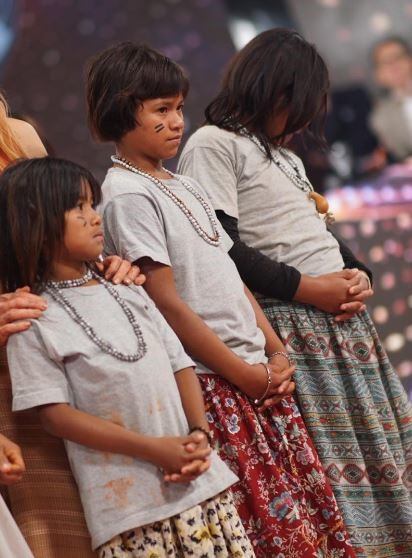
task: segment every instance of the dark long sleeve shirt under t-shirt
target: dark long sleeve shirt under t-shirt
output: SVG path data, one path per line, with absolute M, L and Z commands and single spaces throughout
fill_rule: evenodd
M 229 252 L 238 269 L 240 276 L 249 289 L 262 295 L 288 301 L 293 300 L 300 282 L 301 274 L 297 269 L 284 263 L 274 261 L 257 249 L 247 246 L 240 238 L 237 219 L 228 215 L 219 209 L 216 213 L 223 227 L 234 243 Z M 357 268 L 365 272 L 372 283 L 372 272 L 362 263 L 357 259 L 351 251 L 339 238 L 334 235 L 339 244 L 340 252 L 346 268 Z

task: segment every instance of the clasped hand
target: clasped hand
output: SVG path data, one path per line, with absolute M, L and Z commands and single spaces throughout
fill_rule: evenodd
M 295 385 L 293 381 L 293 374 L 295 371 L 295 365 L 290 366 L 287 360 L 280 355 L 273 358 L 267 365 L 269 369 L 271 377 L 271 382 L 265 397 L 265 401 L 257 409 L 263 410 L 277 403 L 284 397 L 291 394 L 295 390 Z M 267 372 L 262 364 L 250 365 L 248 374 L 245 376 L 245 380 L 238 387 L 252 399 L 260 399 L 265 392 L 268 384 Z
M 186 436 L 176 437 L 163 437 L 158 439 L 158 445 L 155 457 L 153 461 L 164 472 L 164 480 L 167 482 L 190 482 L 205 472 L 210 468 L 210 455 L 212 451 L 206 436 L 201 432 L 196 431 Z
M 339 322 L 349 319 L 366 308 L 364 301 L 373 295 L 373 290 L 369 287 L 369 283 L 364 273 L 356 269 L 344 269 L 344 270 L 319 276 L 315 280 L 317 284 L 314 300 L 310 302 L 321 310 L 335 314 L 335 320 Z

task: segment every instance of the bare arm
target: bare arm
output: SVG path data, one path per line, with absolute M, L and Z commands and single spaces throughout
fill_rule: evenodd
M 205 459 L 210 453 L 209 448 L 199 448 L 192 452 L 187 451 L 185 445 L 196 442 L 196 436 L 172 437 L 157 437 L 145 436 L 127 429 L 110 421 L 80 411 L 67 404 L 59 403 L 39 407 L 40 418 L 44 428 L 52 435 L 66 439 L 99 451 L 119 454 L 141 459 L 149 462 L 168 471 L 177 473 L 181 471 L 184 466 L 195 459 Z
M 257 324 L 264 334 L 266 342 L 265 350 L 267 355 L 271 355 L 275 352 L 287 353 L 286 349 L 282 342 L 272 327 L 254 296 L 245 285 L 245 292 L 255 312 Z M 278 403 L 284 396 L 293 393 L 295 386 L 292 375 L 295 370 L 295 366 L 290 364 L 290 360 L 282 355 L 276 355 L 269 360 L 277 368 L 273 369 L 279 374 L 286 373 L 287 375 L 286 379 L 279 385 L 278 394 L 266 399 L 262 405 L 261 409 L 267 408 L 274 404 Z
M 206 419 L 203 396 L 199 381 L 193 368 L 186 368 L 175 373 L 175 378 L 179 391 L 184 411 L 190 428 L 196 426 L 202 427 L 207 431 L 209 431 L 209 426 Z
M 195 427 L 200 427 L 209 433 L 209 427 L 205 413 L 203 396 L 199 381 L 193 368 L 186 368 L 175 373 L 175 378 L 179 391 L 184 411 L 190 428 Z M 191 462 L 182 469 L 182 474 L 173 474 L 164 476 L 166 481 L 173 482 L 187 482 L 195 478 L 209 469 L 210 463 L 209 459 L 199 459 Z M 203 448 L 209 447 L 209 442 L 207 436 L 200 430 L 195 430 L 199 440 L 198 445 Z M 190 453 L 198 446 L 194 444 L 188 444 L 185 449 Z
M 47 152 L 36 131 L 32 125 L 25 121 L 14 118 L 8 118 L 8 123 L 10 128 L 26 154 L 30 158 L 43 157 L 47 156 Z
M 172 267 L 154 262 L 149 258 L 142 258 L 137 262 L 146 277 L 144 287 L 157 306 L 180 339 L 187 352 L 194 358 L 235 385 L 250 397 L 259 398 L 266 388 L 267 382 L 267 375 L 264 367 L 258 364 L 252 365 L 245 362 L 232 352 L 189 306 L 181 299 L 176 289 Z M 278 376 L 272 384 L 270 393 L 274 393 L 285 378 Z
M 262 309 L 258 303 L 254 296 L 250 291 L 245 284 L 245 293 L 249 300 L 254 310 L 258 327 L 261 329 L 265 337 L 266 343 L 265 350 L 267 355 L 268 355 L 276 351 L 286 352 L 286 349 L 266 317 Z

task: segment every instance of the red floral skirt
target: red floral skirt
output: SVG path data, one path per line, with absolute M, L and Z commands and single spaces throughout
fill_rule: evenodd
M 315 449 L 309 437 L 298 409 L 292 397 L 285 397 L 281 403 L 262 413 L 258 412 L 245 395 L 234 386 L 219 376 L 210 374 L 200 374 L 199 378 L 204 394 L 207 416 L 219 455 L 241 480 L 232 489 L 236 506 L 258 558 L 348 558 L 357 556 L 351 545 L 331 488 L 327 481 Z

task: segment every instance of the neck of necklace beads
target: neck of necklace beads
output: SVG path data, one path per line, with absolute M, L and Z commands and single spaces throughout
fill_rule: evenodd
M 84 285 L 94 278 L 92 272 L 89 268 L 82 277 L 76 279 L 72 279 L 56 281 L 49 281 L 46 283 L 54 288 L 66 288 L 79 287 Z
M 141 359 L 147 353 L 147 347 L 141 329 L 135 318 L 133 313 L 127 304 L 117 291 L 115 287 L 91 270 L 88 271 L 83 278 L 64 281 L 49 281 L 45 283 L 45 289 L 50 295 L 71 317 L 83 330 L 90 339 L 95 344 L 104 352 L 122 361 L 131 362 L 135 362 Z M 99 337 L 89 322 L 84 319 L 76 308 L 70 302 L 63 292 L 65 288 L 79 287 L 86 283 L 91 279 L 96 279 L 99 283 L 103 285 L 108 292 L 116 301 L 122 310 L 132 328 L 137 340 L 137 350 L 133 353 L 127 354 L 115 348 L 110 342 Z
M 191 224 L 199 236 L 208 243 L 214 246 L 220 245 L 221 235 L 213 210 L 200 194 L 194 187 L 181 177 L 162 167 L 163 172 L 167 173 L 170 177 L 179 181 L 197 200 L 203 208 L 209 220 L 212 230 L 212 235 L 206 232 L 195 217 L 192 212 L 180 198 L 167 186 L 158 178 L 134 165 L 134 164 L 127 160 L 118 156 L 111 156 L 112 162 L 132 172 L 150 180 L 153 183 L 166 195 L 170 198 L 175 205 L 180 209 Z
M 307 178 L 301 174 L 299 167 L 294 157 L 291 152 L 282 147 L 274 148 L 271 149 L 272 160 L 282 173 L 286 175 L 295 186 L 306 193 L 314 192 L 313 186 Z M 238 133 L 251 140 L 262 152 L 266 154 L 265 148 L 259 139 L 245 128 L 243 127 L 237 130 Z M 279 157 L 280 154 L 283 160 Z

